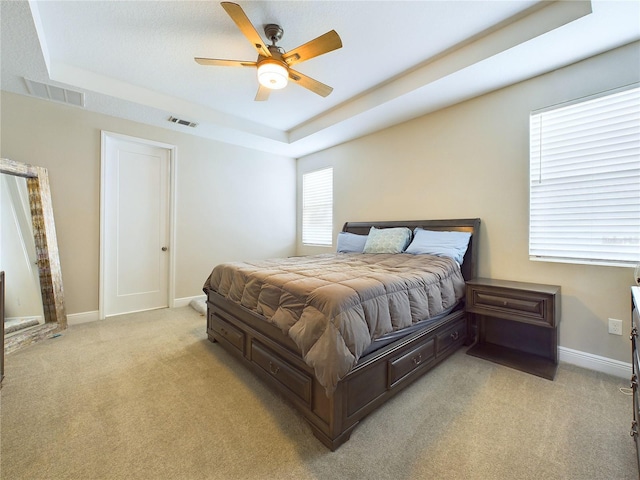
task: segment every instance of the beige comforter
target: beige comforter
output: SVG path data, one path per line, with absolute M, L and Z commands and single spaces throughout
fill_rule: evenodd
M 464 281 L 458 264 L 452 259 L 427 255 L 395 254 L 328 254 L 323 255 L 244 262 L 227 263 L 216 266 L 204 286 L 205 293 L 210 289 L 262 315 L 292 338 L 299 348 L 306 363 L 313 368 L 319 381 L 331 396 L 338 381 L 348 373 L 373 339 L 433 316 L 454 305 L 464 294 Z

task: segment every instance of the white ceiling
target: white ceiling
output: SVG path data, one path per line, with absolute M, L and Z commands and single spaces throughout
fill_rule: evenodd
M 201 66 L 192 59 L 196 56 L 256 61 L 255 50 L 217 1 L 1 1 L 1 89 L 28 95 L 25 78 L 84 92 L 86 109 L 296 158 L 560 67 L 640 39 L 640 0 L 544 2 L 533 0 L 487 1 L 238 1 L 260 34 L 267 23 L 281 24 L 285 33 L 278 45 L 288 51 L 334 28 L 341 35 L 343 48 L 297 65 L 297 70 L 335 88 L 326 99 L 294 84 L 271 94 L 268 102 L 254 102 L 257 85 L 254 69 Z M 167 122 L 170 115 L 198 123 L 196 129 Z

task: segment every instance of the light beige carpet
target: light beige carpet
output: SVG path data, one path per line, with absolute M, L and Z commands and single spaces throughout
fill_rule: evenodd
M 8 355 L 0 406 L 0 475 L 2 479 L 189 479 L 580 479 L 638 479 L 634 443 L 629 434 L 632 413 L 631 398 L 618 390 L 629 385 L 625 380 L 562 364 L 553 382 L 488 362 L 459 352 L 360 423 L 347 443 L 332 453 L 317 441 L 302 418 L 279 396 L 256 379 L 242 364 L 206 339 L 204 317 L 187 307 L 133 314 L 71 327 L 61 335 Z

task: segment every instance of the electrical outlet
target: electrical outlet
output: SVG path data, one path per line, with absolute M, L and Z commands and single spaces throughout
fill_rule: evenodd
M 618 335 L 622 335 L 622 320 L 610 318 L 608 320 L 608 333 L 611 334 Z

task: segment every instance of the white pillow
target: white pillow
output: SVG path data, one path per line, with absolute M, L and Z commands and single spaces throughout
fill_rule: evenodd
M 417 228 L 414 231 L 414 239 L 406 250 L 406 253 L 417 254 L 427 254 L 451 257 L 461 265 L 471 237 L 471 232 L 443 231 L 434 231 Z

